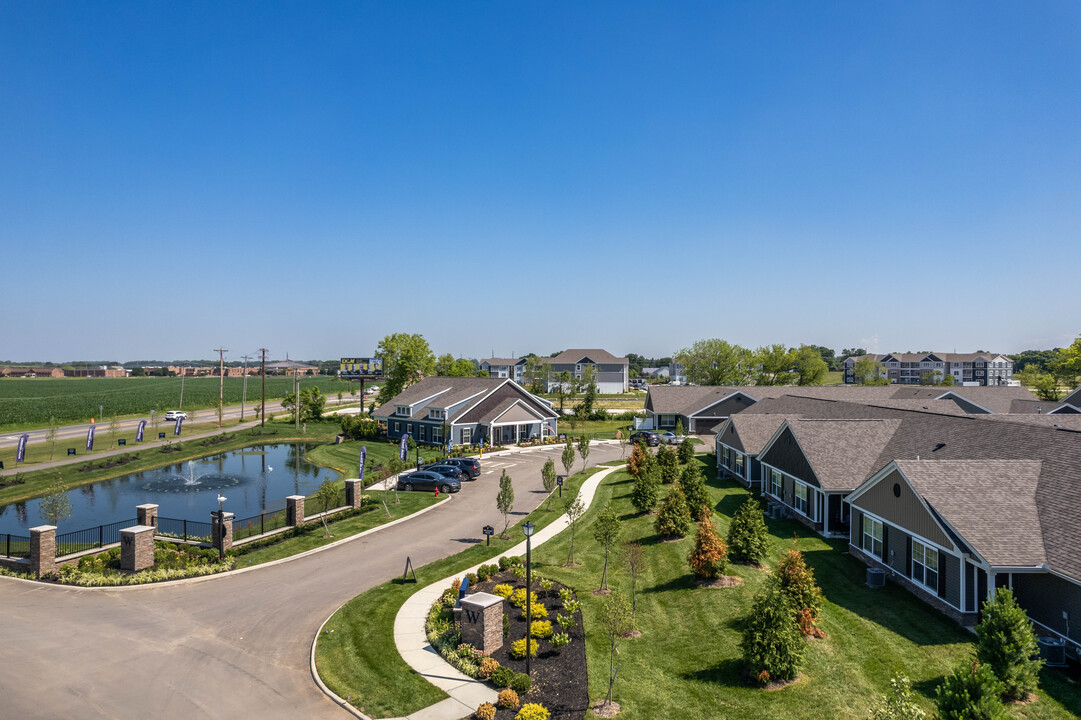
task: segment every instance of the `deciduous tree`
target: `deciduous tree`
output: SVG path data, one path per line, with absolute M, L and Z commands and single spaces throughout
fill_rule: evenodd
M 853 368 L 854 379 L 856 384 L 869 385 L 889 385 L 889 380 L 881 375 L 883 368 L 882 363 L 875 361 L 871 356 L 865 356 L 855 362 Z
M 564 510 L 567 516 L 570 529 L 570 543 L 568 559 L 568 564 L 574 564 L 574 543 L 576 527 L 577 522 L 585 512 L 585 505 L 577 490 L 567 494 L 564 503 Z
M 568 436 L 564 449 L 561 456 L 561 461 L 566 473 L 569 476 L 575 460 L 575 452 L 572 439 Z
M 455 359 L 449 352 L 439 357 L 435 363 L 435 373 L 440 376 L 461 377 L 475 377 L 477 373 L 477 367 L 472 360 L 461 358 Z
M 753 353 L 752 362 L 756 368 L 755 375 L 755 384 L 763 386 L 788 385 L 795 381 L 797 376 L 793 370 L 797 357 L 795 351 L 789 350 L 782 344 L 774 344 L 757 348 Z
M 514 506 L 514 492 L 511 478 L 504 468 L 499 483 L 499 488 L 496 500 L 497 508 L 504 518 L 505 524 L 500 536 L 505 539 L 507 538 L 506 532 L 509 525 L 509 518 Z
M 604 563 L 602 574 L 601 589 L 607 589 L 607 570 L 610 550 L 611 546 L 617 542 L 622 532 L 622 524 L 617 513 L 609 502 L 593 524 L 593 537 L 604 549 Z
M 379 344 L 375 354 L 383 362 L 384 380 L 378 396 L 378 404 L 383 404 L 398 394 L 408 385 L 425 376 L 432 375 L 435 371 L 435 357 L 424 337 L 419 334 L 396 333 L 386 336 Z
M 630 634 L 634 628 L 634 622 L 630 606 L 621 594 L 614 592 L 602 599 L 600 618 L 602 627 L 609 640 L 610 646 L 610 657 L 609 686 L 604 705 L 605 709 L 611 706 L 614 685 L 619 669 L 613 661 L 617 653 L 617 640 Z
M 332 480 L 328 479 L 321 483 L 314 496 L 316 503 L 320 508 L 320 516 L 324 529 L 324 537 L 331 537 L 326 519 L 327 512 L 335 506 L 338 498 L 338 490 L 336 485 Z
M 39 502 L 39 513 L 43 521 L 50 525 L 57 526 L 59 522 L 71 516 L 72 506 L 68 496 L 68 492 L 59 474 L 57 474 L 49 485 L 48 492 Z
M 552 494 L 557 486 L 557 476 L 554 461 L 550 456 L 546 461 L 542 469 L 542 479 L 544 489 L 548 494 L 546 510 L 551 511 L 550 507 L 552 498 Z
M 702 385 L 746 385 L 751 375 L 752 353 L 746 349 L 729 343 L 721 339 L 708 339 L 695 342 L 691 347 L 680 350 L 675 357 L 676 362 L 682 364 L 689 381 Z
M 830 367 L 818 347 L 803 345 L 797 350 L 793 368 L 796 375 L 796 383 L 801 386 L 819 385 L 823 383 L 828 375 Z M 829 352 L 831 357 L 833 353 L 831 349 Z
M 587 435 L 583 435 L 577 439 L 577 450 L 579 455 L 583 461 L 583 471 L 586 469 L 588 457 L 590 453 L 590 440 Z

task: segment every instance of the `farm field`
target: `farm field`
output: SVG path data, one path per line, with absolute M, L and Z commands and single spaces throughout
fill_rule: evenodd
M 182 378 L 143 377 L 139 378 L 46 378 L 38 379 L 12 378 L 0 380 L 0 431 L 47 427 L 53 417 L 60 425 L 87 422 L 92 416 L 100 420 L 148 415 L 151 410 L 162 411 L 179 408 Z M 183 378 L 183 410 L 193 410 L 218 407 L 219 378 Z M 335 396 L 340 392 L 346 396 L 360 387 L 356 384 L 325 376 L 301 377 L 301 387 L 318 386 L 327 396 Z M 285 376 L 267 376 L 266 381 L 267 399 L 279 399 L 292 392 L 293 378 Z M 228 405 L 241 404 L 243 378 L 224 378 L 224 402 Z M 261 377 L 248 377 L 246 402 L 254 404 L 261 396 Z

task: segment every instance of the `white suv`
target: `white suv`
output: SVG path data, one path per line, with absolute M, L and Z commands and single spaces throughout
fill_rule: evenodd
M 184 412 L 176 410 L 170 410 L 165 413 L 165 420 L 169 420 L 186 419 L 188 415 Z

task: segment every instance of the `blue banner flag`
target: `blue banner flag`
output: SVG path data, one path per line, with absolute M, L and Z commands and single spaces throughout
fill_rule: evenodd
M 26 446 L 29 438 L 29 434 L 22 434 L 19 439 L 17 449 L 16 462 L 19 463 L 24 462 Z
M 174 431 L 174 436 L 180 436 L 183 419 L 182 417 L 178 417 L 175 424 Z
M 359 460 L 359 472 L 358 476 L 363 482 L 366 460 L 366 455 L 367 451 L 366 446 L 362 446 L 360 453 Z
M 404 433 L 401 438 L 400 449 L 400 458 L 403 462 L 406 461 L 408 448 L 408 440 L 410 436 L 409 433 Z
M 145 427 L 146 425 L 146 420 L 141 420 L 138 426 L 137 430 L 136 441 L 139 442 L 143 441 Z
M 95 425 L 91 424 L 89 427 L 86 442 L 86 450 L 90 452 L 93 448 L 94 437 L 95 431 Z

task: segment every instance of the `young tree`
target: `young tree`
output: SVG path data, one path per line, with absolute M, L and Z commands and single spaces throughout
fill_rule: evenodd
M 621 428 L 616 430 L 615 437 L 620 442 L 621 450 L 621 458 L 625 456 L 631 430 L 628 428 Z
M 1004 686 L 1003 695 L 1006 700 L 1021 700 L 1037 690 L 1040 670 L 1043 665 L 1032 624 L 1025 612 L 1017 603 L 1010 588 L 996 588 L 992 599 L 983 602 L 981 620 L 976 626 L 976 660 L 991 670 Z
M 670 445 L 663 445 L 658 451 L 656 455 L 656 460 L 660 470 L 660 478 L 662 483 L 667 484 L 675 482 L 679 475 L 679 463 L 676 451 Z
M 602 574 L 601 589 L 607 590 L 607 571 L 609 555 L 611 546 L 617 542 L 622 532 L 622 524 L 617 513 L 609 502 L 593 524 L 593 538 L 604 547 L 604 564 Z
M 150 423 L 154 433 L 154 437 L 156 438 L 163 420 L 163 410 L 161 404 L 155 406 L 155 411 L 151 416 Z
M 550 507 L 552 498 L 552 494 L 557 485 L 557 476 L 554 461 L 550 456 L 546 461 L 542 469 L 542 479 L 544 489 L 548 494 L 546 510 L 551 511 Z
M 702 579 L 711 580 L 724 573 L 727 567 L 727 548 L 717 532 L 711 518 L 707 515 L 698 522 L 695 546 L 688 556 L 688 561 L 695 575 Z
M 792 549 L 785 554 L 775 569 L 774 578 L 780 590 L 788 600 L 793 612 L 793 620 L 803 636 L 815 633 L 814 624 L 820 614 L 822 599 L 822 589 L 816 585 L 813 570 L 807 566 L 800 551 Z
M 798 675 L 804 652 L 804 642 L 792 620 L 792 612 L 788 601 L 776 582 L 768 582 L 755 598 L 749 616 L 745 622 L 740 649 L 749 677 L 764 685 L 772 681 L 790 681 Z
M 588 457 L 590 453 L 590 438 L 586 435 L 579 437 L 577 443 L 577 450 L 579 455 L 583 461 L 583 471 L 586 470 Z
M 575 453 L 572 439 L 568 436 L 564 449 L 561 456 L 561 461 L 567 476 L 569 476 L 575 460 Z
M 614 660 L 617 650 L 616 644 L 618 639 L 631 633 L 635 627 L 631 609 L 624 597 L 618 593 L 613 593 L 602 599 L 600 618 L 602 627 L 609 640 L 610 650 L 609 686 L 603 708 L 611 708 L 613 688 L 620 667 L 615 665 Z
M 574 565 L 574 544 L 576 525 L 577 522 L 585 512 L 585 504 L 577 491 L 568 494 L 564 501 L 564 510 L 568 518 L 570 529 L 570 546 L 568 560 L 568 565 Z
M 1003 687 L 990 668 L 973 661 L 970 666 L 966 664 L 958 667 L 949 675 L 944 678 L 943 682 L 936 690 L 935 701 L 941 720 L 1005 720 L 1008 716 L 1000 699 Z
M 56 417 L 52 416 L 49 419 L 49 424 L 46 441 L 50 444 L 50 461 L 52 461 L 55 453 L 55 446 L 58 432 L 59 422 Z
M 42 498 L 39 504 L 39 513 L 43 521 L 50 525 L 57 526 L 59 522 L 71 516 L 72 508 L 67 491 L 59 474 L 55 474 L 48 488 L 48 494 Z
M 922 720 L 926 717 L 926 713 L 914 699 L 909 678 L 902 672 L 890 679 L 891 690 L 884 695 L 876 706 L 872 708 L 868 716 L 868 720 Z
M 684 464 L 691 463 L 694 459 L 695 452 L 694 447 L 694 443 L 689 437 L 685 437 L 679 445 L 677 453 L 679 462 Z
M 523 372 L 523 380 L 526 384 L 529 390 L 535 394 L 540 394 L 547 391 L 547 382 L 551 367 L 540 358 L 534 354 L 530 354 L 527 358 Z M 560 409 L 562 412 L 562 403 Z
M 657 503 L 659 495 L 659 486 L 658 471 L 655 463 L 648 463 L 639 473 L 634 483 L 631 500 L 636 510 L 640 513 L 647 513 L 653 510 Z
M 685 436 L 686 432 L 681 419 L 677 419 L 677 422 L 674 430 L 674 434 L 678 437 Z
M 645 568 L 645 555 L 642 547 L 639 543 L 633 542 L 625 542 L 624 547 L 623 560 L 631 581 L 632 594 L 631 603 L 631 619 L 633 623 L 636 613 L 636 590 L 637 580 L 639 576 Z
M 502 539 L 507 539 L 506 531 L 509 526 L 509 518 L 514 506 L 514 492 L 511 478 L 504 468 L 499 483 L 499 488 L 496 500 L 497 508 L 504 518 L 505 524 L 500 536 Z
M 316 385 L 300 389 L 300 422 L 320 419 L 325 406 L 326 398 L 322 391 Z M 293 413 L 297 412 L 296 393 L 290 393 L 283 398 L 280 405 L 287 411 Z
M 110 420 L 108 425 L 110 433 L 112 444 L 116 446 L 121 423 L 117 416 L 113 416 Z
M 712 512 L 710 498 L 698 463 L 690 463 L 683 470 L 680 476 L 679 485 L 684 495 L 692 517 L 696 521 L 710 516 Z
M 573 378 L 569 371 L 564 370 L 557 374 L 556 379 L 556 392 L 559 402 L 559 413 L 562 417 L 564 413 L 564 408 L 565 400 L 572 390 L 573 386 Z
M 731 556 L 738 561 L 759 564 L 764 561 L 769 551 L 769 534 L 765 524 L 760 504 L 754 497 L 749 496 L 740 506 L 734 516 L 728 532 L 727 541 Z
M 660 535 L 666 537 L 682 537 L 687 534 L 692 523 L 692 519 L 683 494 L 679 486 L 675 484 L 662 503 L 654 524 L 655 531 Z
M 382 360 L 384 374 L 383 383 L 378 396 L 378 402 L 382 404 L 399 394 L 406 386 L 425 376 L 432 375 L 435 370 L 435 357 L 423 336 L 419 334 L 396 333 L 387 336 L 379 343 L 375 355 Z
M 643 467 L 651 456 L 642 442 L 635 442 L 627 462 L 627 471 L 633 477 L 638 477 Z
M 326 519 L 326 515 L 329 510 L 333 508 L 338 498 L 338 491 L 334 481 L 327 479 L 321 483 L 314 496 L 315 501 L 320 508 L 320 516 L 324 529 L 324 537 L 331 537 Z

